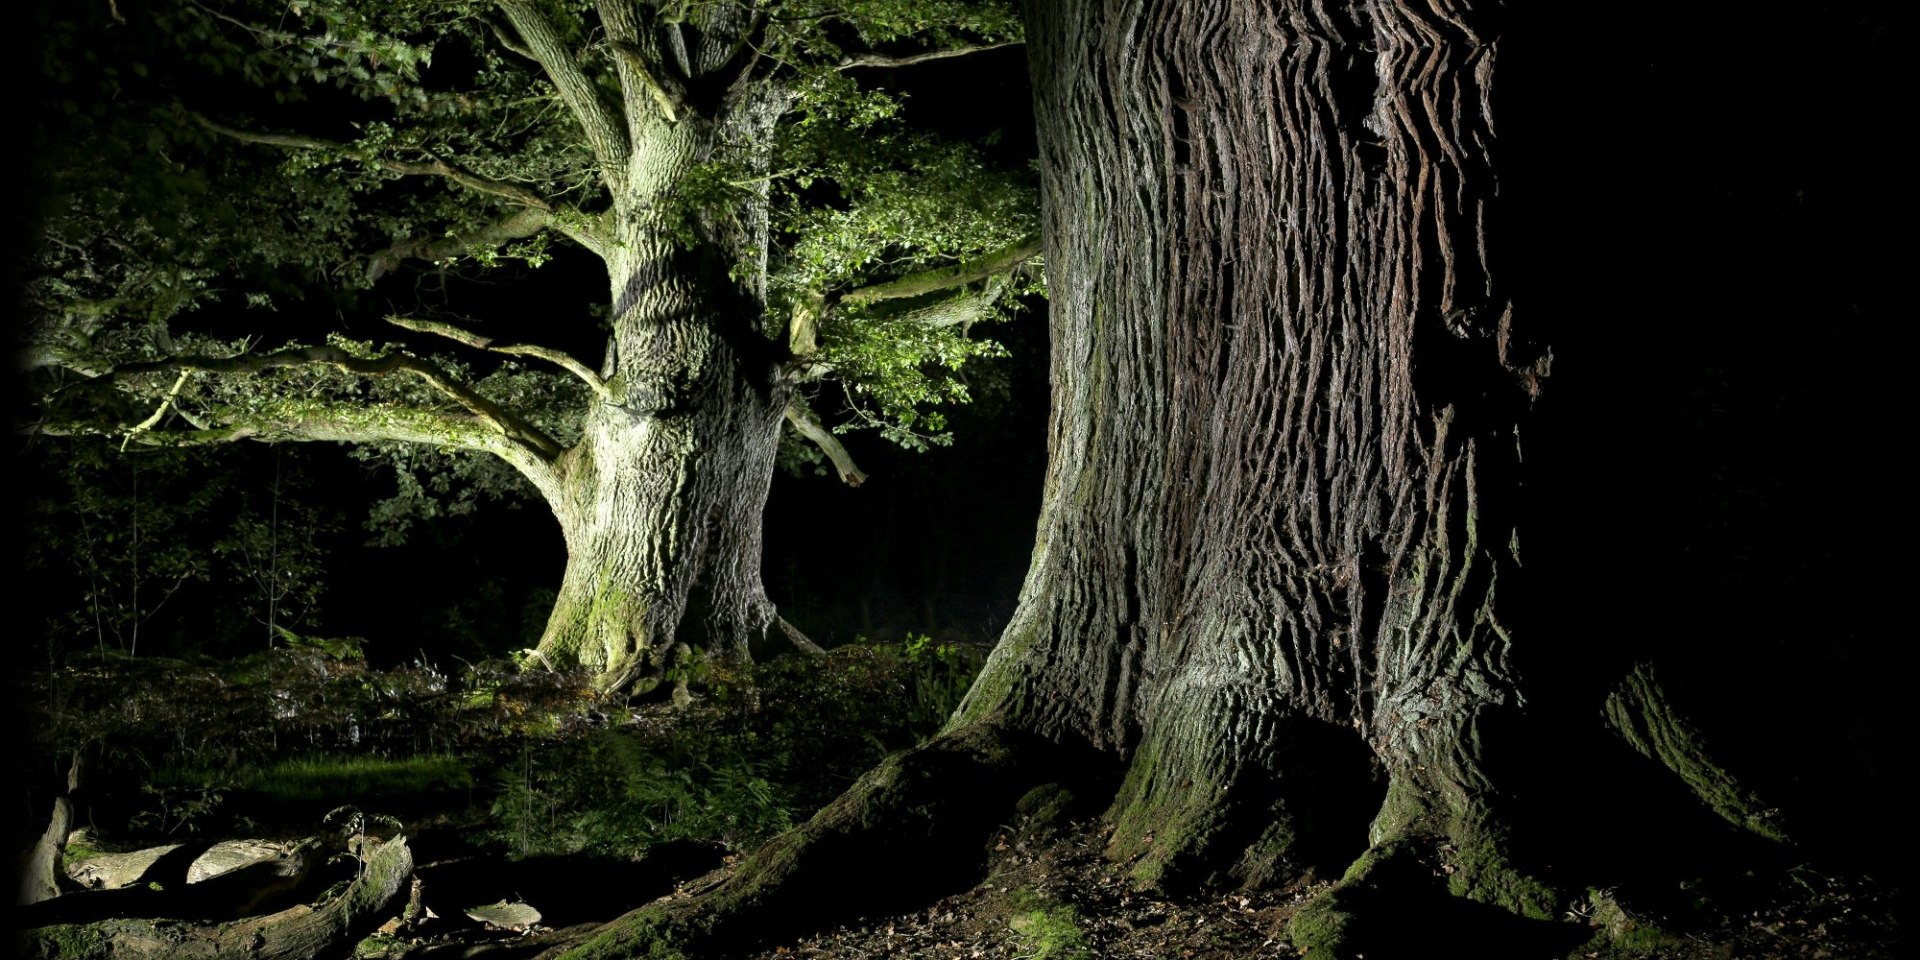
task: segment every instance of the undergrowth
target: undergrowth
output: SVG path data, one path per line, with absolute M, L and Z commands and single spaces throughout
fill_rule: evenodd
M 85 758 L 88 815 L 113 847 L 182 836 L 294 829 L 330 806 L 353 804 L 457 820 L 464 834 L 515 855 L 584 853 L 626 856 L 663 841 L 698 840 L 740 847 L 757 843 L 812 813 L 890 751 L 910 746 L 937 732 L 984 660 L 977 650 L 910 636 L 900 644 L 852 644 L 818 657 L 788 657 L 740 671 L 714 667 L 701 670 L 694 700 L 684 707 L 596 695 L 582 674 L 520 669 L 505 661 L 490 661 L 449 673 L 424 663 L 387 671 L 369 670 L 355 652 L 309 645 L 223 662 L 87 656 L 31 679 L 37 769 L 63 774 L 74 755 Z M 45 797 L 61 789 L 50 775 Z

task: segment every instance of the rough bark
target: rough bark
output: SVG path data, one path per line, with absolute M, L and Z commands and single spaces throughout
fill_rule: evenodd
M 1248 4 L 1216 0 L 1044 1 L 1028 6 L 1028 36 L 1040 137 L 1052 326 L 1050 461 L 1034 555 L 1018 608 L 975 686 L 938 739 L 879 768 L 800 830 L 769 845 L 709 892 L 637 910 L 581 946 L 580 956 L 644 955 L 670 946 L 723 951 L 739 936 L 771 935 L 847 862 L 877 848 L 916 873 L 935 860 L 909 825 L 950 816 L 955 835 L 1008 818 L 1022 792 L 1062 778 L 1112 790 L 1110 852 L 1143 885 L 1270 885 L 1318 875 L 1340 880 L 1293 921 L 1294 945 L 1315 956 L 1350 956 L 1457 909 L 1518 950 L 1585 934 L 1522 921 L 1559 916 L 1559 897 L 1513 849 L 1515 769 L 1538 761 L 1515 651 L 1536 643 L 1520 546 L 1526 513 L 1521 442 L 1552 358 L 1526 331 L 1502 270 L 1513 248 L 1495 163 L 1498 8 L 1480 3 Z M 1651 695 L 1630 686 L 1616 700 L 1616 721 L 1678 747 L 1647 749 L 1665 764 L 1687 766 L 1700 752 Z M 1354 922 L 1379 907 L 1395 915 Z
M 725 79 L 747 23 L 724 12 L 710 14 L 684 64 L 690 87 L 665 116 L 629 99 L 627 131 L 632 148 L 622 171 L 605 179 L 614 193 L 613 240 L 604 253 L 610 276 L 613 327 L 601 371 L 606 393 L 586 418 L 581 442 L 557 459 L 544 493 L 564 531 L 569 559 L 557 602 L 537 651 L 551 666 L 590 668 L 602 689 L 656 683 L 677 643 L 725 657 L 746 657 L 750 642 L 766 637 L 776 618 L 761 578 L 761 523 L 789 388 L 778 375 L 779 349 L 765 323 L 766 214 L 763 189 L 726 211 L 686 211 L 676 205 L 675 191 L 693 168 L 721 149 L 765 149 L 780 107 L 777 92 L 735 101 L 694 94 Z M 608 25 L 617 33 L 638 28 L 617 18 Z
M 1496 25 L 1468 5 L 1054 4 L 1037 6 L 1030 26 L 1053 286 L 1055 423 L 1038 547 L 1019 609 L 963 712 L 1125 757 L 1111 850 L 1147 882 L 1216 875 L 1256 883 L 1340 865 L 1363 848 L 1417 835 L 1453 845 L 1455 887 L 1540 915 L 1547 896 L 1502 873 L 1487 768 L 1488 735 L 1519 708 L 1505 598 L 1520 576 L 1516 485 L 1520 424 L 1546 370 L 1546 353 L 1521 341 L 1495 259 L 1500 222 L 1493 156 Z M 1377 808 L 1370 830 L 1345 811 Z

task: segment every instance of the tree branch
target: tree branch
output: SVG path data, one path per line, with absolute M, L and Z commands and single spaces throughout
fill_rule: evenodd
M 200 447 L 245 441 L 325 441 L 355 443 L 387 441 L 471 450 L 501 457 L 545 493 L 553 488 L 554 478 L 549 461 L 499 433 L 495 427 L 481 418 L 412 407 L 337 403 L 301 398 L 267 404 L 265 408 L 230 416 L 219 426 L 175 408 L 195 429 L 152 429 L 129 435 L 123 426 L 49 421 L 27 424 L 16 432 L 28 436 L 122 436 L 141 446 L 172 448 Z
M 591 78 L 582 70 L 557 30 L 528 0 L 497 0 L 497 4 L 524 42 L 525 48 L 540 65 L 582 127 L 605 176 L 619 181 L 624 179 L 631 145 L 616 108 L 605 101 Z
M 508 30 L 489 17 L 486 21 L 491 32 L 503 48 L 527 60 L 538 64 L 538 59 L 530 49 L 510 34 Z
M 629 103 L 650 97 L 667 123 L 678 123 L 685 107 L 686 93 L 684 79 L 676 76 L 651 59 L 642 47 L 643 32 L 635 5 L 629 2 L 604 0 L 597 4 L 600 17 L 615 55 L 615 62 L 623 90 Z
M 841 295 L 836 302 L 849 305 L 915 297 L 961 286 L 1007 272 L 1040 255 L 1042 247 L 1039 236 L 1031 236 L 977 259 L 952 266 L 923 271 L 890 281 L 857 289 Z
M 403 175 L 444 177 L 480 193 L 501 197 L 537 210 L 551 212 L 553 207 L 550 201 L 523 185 L 490 179 L 439 159 L 426 162 L 409 162 L 380 156 L 372 151 L 350 145 L 307 136 L 264 133 L 242 130 L 221 125 L 198 113 L 189 111 L 196 121 L 213 133 L 242 142 L 291 149 L 310 149 L 327 151 L 371 163 L 383 169 Z
M 267 354 L 245 354 L 224 358 L 190 356 L 123 364 L 103 376 L 116 382 L 141 374 L 194 370 L 222 374 L 253 374 L 279 368 L 321 365 L 364 376 L 380 376 L 403 372 L 418 377 L 492 427 L 499 435 L 548 461 L 562 453 L 564 448 L 533 424 L 490 401 L 429 362 L 401 352 L 378 357 L 360 357 L 336 347 L 292 347 Z
M 831 431 L 824 427 L 803 400 L 796 397 L 785 409 L 785 417 L 804 436 L 818 447 L 833 462 L 840 479 L 850 487 L 859 487 L 868 477 L 853 461 L 850 454 Z
M 368 279 L 373 282 L 392 271 L 400 261 L 411 258 L 432 261 L 446 260 L 462 255 L 477 247 L 490 246 L 534 235 L 555 224 L 555 218 L 545 211 L 523 208 L 494 223 L 467 234 L 443 238 L 402 241 L 371 256 L 368 267 Z M 600 248 L 591 242 L 594 238 L 589 237 L 582 243 L 599 254 Z M 582 239 L 569 231 L 568 236 Z
M 558 365 L 583 381 L 604 401 L 610 401 L 611 395 L 606 383 L 591 369 L 564 351 L 554 348 L 530 344 L 496 344 L 492 338 L 450 323 L 393 316 L 389 316 L 386 321 L 401 328 L 441 336 L 474 348 L 509 355 L 534 357 Z
M 936 50 L 911 55 L 893 56 L 869 53 L 843 59 L 834 69 L 842 71 L 857 68 L 891 68 L 908 66 L 937 60 L 957 57 L 1025 44 L 1023 40 L 1010 40 L 1000 42 Z

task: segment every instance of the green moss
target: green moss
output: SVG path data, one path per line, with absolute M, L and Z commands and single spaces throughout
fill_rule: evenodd
M 1009 919 L 1009 926 L 1024 949 L 1022 956 L 1031 960 L 1085 960 L 1091 956 L 1088 939 L 1077 911 L 1073 906 L 1050 901 L 1031 891 L 1022 889 L 1014 895 L 1016 913 Z
M 561 955 L 560 960 L 632 960 L 639 957 L 648 960 L 687 960 L 687 956 L 667 929 L 664 913 L 657 908 L 650 908 L 618 919 L 604 926 L 591 938 Z
M 1334 960 L 1357 956 L 1356 942 L 1359 931 L 1358 916 L 1369 900 L 1377 898 L 1380 876 L 1391 865 L 1409 856 L 1411 852 L 1405 845 L 1395 843 L 1368 849 L 1347 868 L 1340 882 L 1308 902 L 1296 913 L 1289 926 L 1289 936 L 1299 954 L 1312 960 Z
M 1448 891 L 1454 895 L 1490 904 L 1527 918 L 1539 920 L 1554 920 L 1554 908 L 1561 898 L 1554 889 L 1530 875 L 1516 869 L 1509 858 L 1499 850 L 1500 844 L 1491 837 L 1476 832 L 1456 841 L 1446 861 L 1449 871 Z
M 1065 823 L 1077 799 L 1072 791 L 1057 783 L 1047 783 L 1034 788 L 1020 798 L 1015 805 L 1015 811 L 1027 833 L 1051 833 Z
M 1772 841 L 1787 843 L 1790 837 L 1776 820 L 1779 810 L 1768 807 L 1729 772 L 1713 762 L 1699 733 L 1670 705 L 1649 664 L 1637 665 L 1605 702 L 1605 715 L 1610 725 L 1638 752 L 1668 767 L 1701 800 L 1729 823 Z
M 109 955 L 109 941 L 105 934 L 92 926 L 81 924 L 59 924 L 32 930 L 23 935 L 22 954 L 52 960 L 85 960 Z
M 1589 890 L 1585 899 L 1575 904 L 1569 912 L 1569 918 L 1583 920 L 1596 931 L 1595 935 L 1579 952 L 1580 956 L 1613 958 L 1658 956 L 1676 948 L 1689 945 L 1687 939 L 1669 932 L 1643 918 L 1630 913 L 1615 900 L 1610 891 Z

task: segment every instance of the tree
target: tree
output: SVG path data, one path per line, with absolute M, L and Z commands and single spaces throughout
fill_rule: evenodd
M 654 677 L 678 645 L 736 657 L 770 632 L 811 647 L 766 598 L 760 575 L 760 519 L 784 424 L 816 445 L 848 484 L 864 476 L 807 401 L 808 385 L 835 378 L 849 386 L 855 420 L 917 445 L 942 427 L 932 404 L 966 399 L 959 368 L 996 348 L 968 329 L 1007 310 L 1039 251 L 1021 172 L 992 166 L 974 148 L 905 130 L 896 100 L 854 78 L 1018 42 L 1018 21 L 1001 4 L 929 0 L 836 3 L 303 2 L 160 5 L 141 32 L 111 21 L 56 21 L 49 72 L 101 100 L 66 99 L 52 139 L 64 147 L 39 275 L 27 363 L 43 373 L 40 433 L 119 433 L 153 446 L 310 439 L 483 455 L 511 470 L 457 466 L 473 485 L 530 484 L 564 530 L 570 560 L 536 658 L 551 667 L 587 667 L 608 690 Z M 605 314 L 510 319 L 506 335 L 446 316 L 399 313 L 388 317 L 398 335 L 464 344 L 481 358 L 466 363 L 348 336 L 340 325 L 370 299 L 315 291 L 369 288 L 422 262 L 440 269 L 543 263 L 565 245 L 596 255 L 608 281 Z M 305 338 L 271 347 L 254 317 L 303 295 L 320 303 L 286 332 Z M 593 339 L 604 328 L 605 359 L 592 366 L 567 348 Z M 582 330 L 538 344 L 517 339 L 571 326 Z M 253 314 L 207 308 L 219 296 Z
M 1523 551 L 1541 496 L 1525 484 L 1552 353 L 1532 334 L 1508 264 L 1531 263 L 1503 175 L 1500 46 L 1507 21 L 1480 4 L 1054 3 L 1029 7 L 1028 39 L 1040 130 L 1054 352 L 1050 462 L 1036 547 L 1019 606 L 980 678 L 938 739 L 888 760 L 807 824 L 770 844 L 704 897 L 643 907 L 582 943 L 575 956 L 649 955 L 663 943 L 703 950 L 816 922 L 853 888 L 863 910 L 912 902 L 909 883 L 861 884 L 871 859 L 908 861 L 933 890 L 968 877 L 990 832 L 1064 782 L 1105 806 L 1109 853 L 1142 885 L 1273 885 L 1312 876 L 1339 880 L 1292 921 L 1293 943 L 1315 956 L 1426 955 L 1420 920 L 1476 900 L 1498 939 L 1457 948 L 1488 956 L 1495 942 L 1527 957 L 1569 948 L 1589 931 L 1554 925 L 1576 891 L 1623 866 L 1610 845 L 1652 822 L 1751 854 L 1784 837 L 1779 816 L 1715 763 L 1647 667 L 1609 671 L 1635 649 L 1623 639 L 1552 662 L 1553 635 L 1577 635 Z

